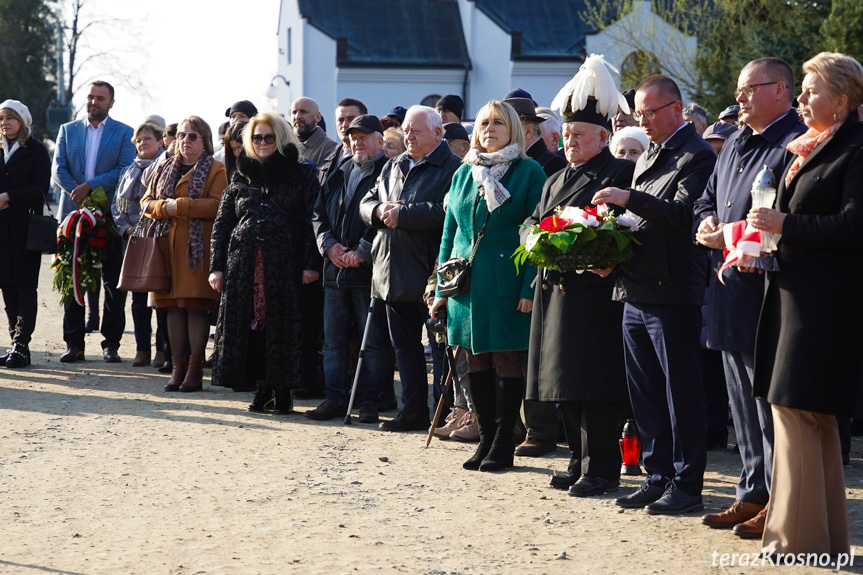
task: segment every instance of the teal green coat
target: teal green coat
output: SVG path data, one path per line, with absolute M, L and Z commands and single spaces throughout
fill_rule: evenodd
M 462 346 L 475 354 L 493 351 L 513 351 L 526 350 L 528 346 L 531 315 L 516 310 L 520 298 L 533 299 L 533 291 L 531 284 L 537 273 L 534 267 L 522 266 L 518 275 L 511 256 L 520 243 L 519 234 L 520 226 L 533 212 L 540 199 L 546 177 L 539 163 L 533 160 L 516 158 L 501 181 L 512 197 L 489 216 L 484 236 L 478 247 L 472 266 L 469 292 L 448 298 L 448 335 L 450 344 Z M 446 213 L 439 257 L 440 262 L 456 257 L 469 258 L 474 243 L 488 213 L 485 199 L 481 198 L 477 204 L 478 189 L 471 176 L 471 165 L 462 165 L 454 174 L 446 203 Z

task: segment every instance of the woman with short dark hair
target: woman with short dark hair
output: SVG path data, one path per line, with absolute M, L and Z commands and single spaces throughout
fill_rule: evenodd
M 157 310 L 166 309 L 168 314 L 168 330 L 172 351 L 172 377 L 165 386 L 165 391 L 193 392 L 202 389 L 202 366 L 209 330 L 208 312 L 212 310 L 219 295 L 207 283 L 207 265 L 210 255 L 210 239 L 212 227 L 222 194 L 227 186 L 224 164 L 213 159 L 212 133 L 208 124 L 198 116 L 191 116 L 179 123 L 177 137 L 177 153 L 160 165 L 141 202 L 145 216 L 158 220 L 157 234 L 168 236 L 171 267 L 171 291 L 166 293 L 156 292 L 154 298 Z
M 29 344 L 35 325 L 37 313 L 37 290 L 41 253 L 26 250 L 30 211 L 40 214 L 49 190 L 51 171 L 51 161 L 44 145 L 31 137 L 32 118 L 27 106 L 17 100 L 6 100 L 0 104 L 0 222 L 0 283 L 13 346 L 0 358 L 0 364 L 10 368 L 25 367 L 31 363 Z
M 132 141 L 135 145 L 137 153 L 136 157 L 120 176 L 112 208 L 112 215 L 119 234 L 124 241 L 124 247 L 135 226 L 141 218 L 141 202 L 145 189 L 142 181 L 147 168 L 156 162 L 164 152 L 162 145 L 162 132 L 155 124 L 143 123 L 134 132 Z M 148 304 L 149 293 L 145 292 L 132 292 L 131 310 L 133 319 L 136 343 L 136 355 L 131 366 L 138 367 L 147 365 L 151 362 L 152 309 Z

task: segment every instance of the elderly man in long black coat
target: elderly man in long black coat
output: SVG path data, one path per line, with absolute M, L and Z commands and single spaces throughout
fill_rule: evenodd
M 620 460 L 617 438 L 619 413 L 626 396 L 626 381 L 621 327 L 623 304 L 612 300 L 613 278 L 587 273 L 559 273 L 540 269 L 534 299 L 528 362 L 527 399 L 559 403 L 571 454 L 568 472 L 551 478 L 550 485 L 581 497 L 600 494 L 619 486 Z M 570 165 L 547 180 L 540 203 L 525 224 L 535 224 L 554 213 L 555 208 L 568 206 L 587 207 L 596 192 L 610 186 L 627 186 L 631 181 L 635 163 L 614 158 L 606 146 L 609 131 L 607 118 L 597 113 L 593 104 L 564 118 L 563 135 L 565 152 Z M 525 227 L 522 239 L 529 233 Z

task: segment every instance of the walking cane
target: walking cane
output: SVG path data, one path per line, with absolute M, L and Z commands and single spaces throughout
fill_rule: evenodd
M 453 379 L 456 384 L 460 384 L 459 378 L 456 369 L 456 364 L 462 352 L 462 348 L 458 346 L 454 356 L 451 345 L 447 345 L 446 348 L 447 359 L 449 366 L 447 377 L 445 383 L 445 388 L 440 397 L 438 403 L 431 425 L 428 435 L 425 447 L 429 446 L 443 409 L 447 391 L 452 387 Z
M 354 378 L 350 397 L 344 422 L 344 425 L 352 425 L 351 413 L 355 398 L 359 380 L 368 338 L 373 316 L 375 305 L 377 300 L 371 297 L 367 319 L 364 329 L 359 352 L 356 370 Z

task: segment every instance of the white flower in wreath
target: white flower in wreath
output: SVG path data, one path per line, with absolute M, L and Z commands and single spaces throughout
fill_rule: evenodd
M 637 227 L 637 222 L 634 217 L 628 212 L 620 216 L 616 219 L 616 223 L 621 226 L 629 228 L 633 230 Z

